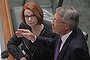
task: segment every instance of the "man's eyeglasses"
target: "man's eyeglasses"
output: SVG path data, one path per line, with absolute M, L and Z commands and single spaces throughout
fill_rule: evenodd
M 53 19 L 53 23 L 59 24 L 61 23 L 65 23 L 67 22 L 59 21 L 55 20 L 57 19 Z

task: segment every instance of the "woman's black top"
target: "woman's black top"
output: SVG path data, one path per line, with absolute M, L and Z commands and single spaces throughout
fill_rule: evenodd
M 51 31 L 51 29 L 49 29 L 49 28 L 45 26 L 43 30 L 42 30 L 40 35 L 39 35 L 34 43 L 33 43 L 29 40 L 27 40 L 27 39 L 23 37 L 24 38 L 17 38 L 17 36 L 15 35 L 12 37 L 11 38 L 8 42 L 7 46 L 9 51 L 13 56 L 14 58 L 15 56 L 16 60 L 20 60 L 21 57 L 26 57 L 27 59 L 28 60 L 53 60 L 55 42 L 56 34 Z M 30 27 L 28 25 L 21 23 L 19 28 L 22 29 L 30 29 L 28 30 L 32 31 Z M 17 47 L 21 45 L 23 47 Z M 23 54 L 22 52 L 23 50 Z

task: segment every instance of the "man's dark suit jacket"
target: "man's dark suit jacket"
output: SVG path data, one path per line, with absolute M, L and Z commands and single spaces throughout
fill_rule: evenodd
M 63 47 L 60 52 L 58 57 L 57 60 L 90 60 L 88 49 L 86 41 L 84 36 L 82 32 L 78 27 L 77 29 L 73 30 L 73 31 L 69 37 L 67 39 Z

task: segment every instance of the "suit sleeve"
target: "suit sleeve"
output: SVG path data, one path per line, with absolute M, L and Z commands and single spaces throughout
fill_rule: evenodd
M 38 36 L 35 42 L 33 43 L 37 45 L 36 46 L 39 44 L 40 46 L 40 44 L 45 48 L 50 49 L 54 49 L 56 40 L 55 36 L 56 38 L 56 35 L 54 35 L 50 38 L 51 37 L 46 37 Z
M 9 51 L 13 56 L 14 57 L 18 60 L 22 57 L 24 57 L 23 53 L 22 52 L 18 46 L 21 44 L 21 40 L 14 35 L 12 38 L 11 36 L 11 38 L 8 42 L 7 46 Z
M 20 60 L 21 57 L 24 57 L 24 55 L 18 46 L 22 43 L 22 38 L 16 38 L 18 37 L 14 34 L 10 39 L 8 42 L 7 46 L 8 50 L 13 56 L 15 58 L 17 59 L 15 60 Z M 26 26 L 21 23 L 19 27 L 20 28 L 24 28 Z

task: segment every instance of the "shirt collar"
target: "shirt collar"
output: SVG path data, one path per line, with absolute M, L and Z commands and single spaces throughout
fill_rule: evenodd
M 71 30 L 70 32 L 66 34 L 61 37 L 62 43 L 66 43 L 65 42 L 69 36 L 72 32 Z

